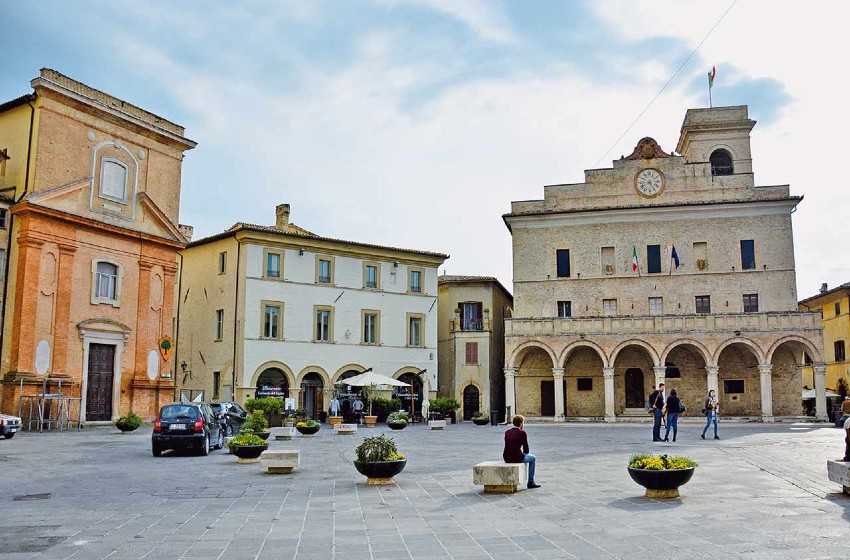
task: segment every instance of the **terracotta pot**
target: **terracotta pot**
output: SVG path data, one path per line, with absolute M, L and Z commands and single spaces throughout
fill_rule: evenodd
M 364 416 L 364 422 L 366 427 L 375 427 L 377 420 L 377 416 Z
M 332 416 L 327 419 L 329 423 L 332 427 L 342 423 L 343 418 L 340 416 Z

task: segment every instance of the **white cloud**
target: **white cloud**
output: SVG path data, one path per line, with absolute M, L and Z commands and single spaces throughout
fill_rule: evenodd
M 518 42 L 518 38 L 507 17 L 492 3 L 478 0 L 377 0 L 380 4 L 395 6 L 416 6 L 423 7 L 454 18 L 460 21 L 479 37 L 487 41 L 510 44 Z

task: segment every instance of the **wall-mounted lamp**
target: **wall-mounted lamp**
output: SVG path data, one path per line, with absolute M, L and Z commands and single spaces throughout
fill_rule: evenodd
M 395 268 L 398 268 L 399 264 L 398 260 L 397 262 L 396 260 L 393 264 L 394 269 Z
M 732 270 L 734 273 L 735 269 L 735 266 L 732 266 Z
M 185 361 L 181 361 L 180 366 L 182 371 L 185 372 L 186 372 L 187 367 L 188 367 L 186 362 Z
M 580 279 L 581 275 L 580 273 L 577 273 L 577 278 Z
M 299 256 L 303 256 L 305 251 L 305 248 L 300 248 L 298 252 Z
M 766 264 L 763 264 L 763 270 L 766 270 L 767 266 Z

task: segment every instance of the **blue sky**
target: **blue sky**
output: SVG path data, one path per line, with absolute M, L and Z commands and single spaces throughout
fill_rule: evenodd
M 850 51 L 842 24 L 849 14 L 838 3 L 810 11 L 773 9 L 753 0 L 739 0 L 672 82 L 622 140 L 611 147 L 733 2 L 497 2 L 433 0 L 384 0 L 341 2 L 137 2 L 76 1 L 5 2 L 1 43 L 5 57 L 0 72 L 0 100 L 30 92 L 29 81 L 46 66 L 182 124 L 199 146 L 187 154 L 183 172 L 181 222 L 195 226 L 196 238 L 221 231 L 236 222 L 273 223 L 275 204 L 290 202 L 295 223 L 323 235 L 450 253 L 445 269 L 450 274 L 494 275 L 511 285 L 511 239 L 501 219 L 513 200 L 542 198 L 542 185 L 581 181 L 584 169 L 607 166 L 644 136 L 654 136 L 666 150 L 673 150 L 686 108 L 706 106 L 706 71 L 717 65 L 714 105 L 747 104 L 758 124 L 752 136 L 757 184 L 791 184 L 792 193 L 807 196 L 794 217 L 799 297 L 811 296 L 822 282 L 850 282 L 850 265 L 840 249 L 848 237 L 847 203 L 832 163 L 845 155 L 837 133 L 847 129 L 840 56 Z

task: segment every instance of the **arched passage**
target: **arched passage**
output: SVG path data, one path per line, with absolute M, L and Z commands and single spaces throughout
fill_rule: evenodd
M 801 393 L 803 385 L 802 370 L 805 353 L 814 360 L 820 360 L 820 352 L 808 341 L 799 337 L 788 336 L 776 341 L 767 352 L 768 359 L 771 366 L 771 379 L 772 413 L 779 416 L 796 416 L 801 414 L 803 410 L 801 406 L 805 407 L 807 413 L 816 406 L 816 399 L 801 400 Z M 827 402 L 827 410 L 823 411 L 828 414 L 831 403 Z
M 410 368 L 404 368 L 408 371 L 397 372 L 393 377 L 407 384 L 407 388 L 399 386 L 393 387 L 393 397 L 401 400 L 401 408 L 406 411 L 411 411 L 411 405 L 415 415 L 421 415 L 423 399 L 429 398 L 426 385 L 421 376 L 416 369 L 411 372 Z M 413 396 L 411 394 L 410 384 L 412 384 Z
M 620 344 L 611 353 L 611 358 L 615 373 L 614 381 L 615 389 L 615 414 L 645 415 L 645 405 L 647 396 L 654 389 L 655 381 L 654 367 L 658 361 L 657 352 L 648 344 L 642 341 L 631 340 Z
M 552 370 L 554 365 L 552 352 L 547 348 L 541 347 L 535 344 L 527 346 L 520 352 L 516 366 L 515 390 L 516 394 L 516 409 L 517 413 L 533 416 L 554 415 L 555 408 L 554 393 L 554 380 Z
M 301 401 L 300 406 L 305 412 L 306 417 L 314 419 L 319 419 L 324 408 L 324 393 L 325 383 L 322 375 L 314 371 L 305 374 L 301 377 L 300 388 L 300 399 Z
M 743 339 L 737 339 L 721 346 L 717 359 L 718 371 L 718 397 L 721 413 L 726 416 L 761 416 L 761 400 L 760 379 L 758 365 L 764 362 L 760 359 L 763 354 L 754 342 Z
M 706 369 L 709 352 L 701 343 L 690 340 L 675 341 L 661 354 L 665 369 L 665 382 L 668 395 L 671 389 L 677 389 L 677 396 L 685 403 L 687 410 L 685 414 L 698 415 L 708 390 L 707 373 Z
M 270 367 L 264 369 L 258 376 L 256 381 L 254 397 L 257 398 L 269 397 L 288 398 L 290 388 L 289 381 L 282 369 L 274 367 Z
M 463 420 L 470 420 L 474 414 L 481 411 L 483 393 L 477 383 L 473 381 L 469 381 L 463 388 L 461 393 L 462 399 L 462 408 Z
M 593 344 L 580 342 L 569 346 L 564 354 L 565 415 L 577 417 L 602 417 L 605 413 L 605 401 L 603 368 L 605 364 L 605 355 L 601 348 Z

